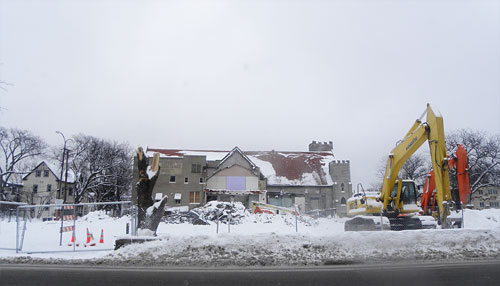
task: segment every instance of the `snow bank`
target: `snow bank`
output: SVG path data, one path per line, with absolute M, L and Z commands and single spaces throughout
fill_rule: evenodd
M 162 240 L 126 247 L 100 259 L 98 263 L 115 264 L 141 264 L 150 265 L 205 266 L 300 265 L 323 265 L 344 263 L 410 260 L 439 260 L 446 259 L 461 260 L 479 258 L 498 258 L 500 251 L 500 229 L 467 231 L 459 230 L 433 230 L 390 232 L 353 232 L 324 236 L 317 236 L 305 234 L 293 234 L 285 235 L 273 233 L 264 236 L 260 235 L 222 234 L 216 237 L 209 235 L 182 236 L 174 235 L 165 235 Z

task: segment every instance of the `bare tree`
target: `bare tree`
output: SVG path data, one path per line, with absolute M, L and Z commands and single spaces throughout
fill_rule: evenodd
M 459 143 L 460 144 L 464 145 L 468 154 L 468 159 L 469 175 L 471 187 L 471 194 L 475 193 L 481 188 L 487 186 L 496 186 L 500 185 L 500 135 L 488 135 L 484 132 L 467 129 L 462 129 L 450 133 L 446 136 L 447 154 L 454 154 Z M 456 187 L 456 175 L 454 170 L 451 170 L 452 180 L 451 178 L 452 187 Z
M 9 129 L 0 126 L 0 194 L 0 199 L 6 199 L 6 188 L 7 184 L 13 175 L 19 175 L 27 173 L 29 171 L 27 161 L 43 154 L 47 145 L 40 137 L 33 135 L 30 131 L 11 128 Z
M 430 163 L 424 155 L 424 154 L 419 153 L 413 155 L 406 161 L 401 170 L 401 177 L 404 179 L 410 179 L 414 181 L 418 185 L 422 185 L 425 181 L 425 179 L 431 168 Z
M 399 177 L 405 179 L 409 179 L 414 180 L 417 185 L 422 185 L 424 182 L 427 175 L 431 168 L 430 163 L 426 158 L 424 154 L 420 153 L 416 153 L 411 156 L 405 163 L 400 170 Z M 382 186 L 383 178 L 385 174 L 385 170 L 387 166 L 387 156 L 380 159 L 379 165 L 377 169 L 376 174 L 379 178 L 379 182 L 371 184 L 369 188 L 380 190 Z
M 75 203 L 81 202 L 86 197 L 90 200 L 99 202 L 119 200 L 123 194 L 129 191 L 132 178 L 132 169 L 133 159 L 130 148 L 127 144 L 107 141 L 106 140 L 86 135 L 78 135 L 73 137 L 74 143 L 70 148 L 70 159 L 69 166 L 75 178 Z

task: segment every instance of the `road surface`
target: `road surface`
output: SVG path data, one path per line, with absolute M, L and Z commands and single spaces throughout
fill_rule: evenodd
M 347 265 L 293 268 L 266 267 L 262 268 L 171 268 L 149 267 L 130 267 L 90 266 L 80 265 L 74 266 L 21 264 L 15 265 L 4 264 L 0 265 L 0 285 L 88 285 L 137 285 L 141 286 L 150 285 L 215 285 L 219 286 L 230 285 L 357 285 L 365 286 L 372 285 L 396 285 L 401 286 L 416 285 L 420 286 L 443 285 L 500 285 L 500 261 L 476 261 L 464 263 L 392 264 L 364 265 Z

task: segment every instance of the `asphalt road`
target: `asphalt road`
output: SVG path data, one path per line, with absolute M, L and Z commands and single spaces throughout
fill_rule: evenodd
M 400 286 L 413 285 L 425 286 L 436 285 L 500 285 L 500 261 L 476 261 L 468 263 L 391 264 L 365 265 L 349 265 L 294 268 L 182 268 L 85 266 L 39 265 L 22 264 L 18 265 L 0 264 L 0 285 L 88 285 L 137 285 L 141 286 L 150 285 L 258 285 L 360 285 L 396 285 Z

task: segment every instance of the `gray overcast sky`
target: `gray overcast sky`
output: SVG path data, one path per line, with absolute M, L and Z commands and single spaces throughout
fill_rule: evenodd
M 0 0 L 0 79 L 14 84 L 5 92 L 0 89 L 0 126 L 29 129 L 55 146 L 63 141 L 54 131 L 59 129 L 68 136 L 80 133 L 151 147 L 205 149 L 230 149 L 236 145 L 245 150 L 306 151 L 311 140 L 334 141 L 334 154 L 340 159 L 350 159 L 353 184 L 361 182 L 366 185 L 381 180 L 374 175 L 381 158 L 389 152 L 424 110 L 428 102 L 443 114 L 446 131 L 469 128 L 500 134 L 500 1 L 257 1 L 44 1 Z

